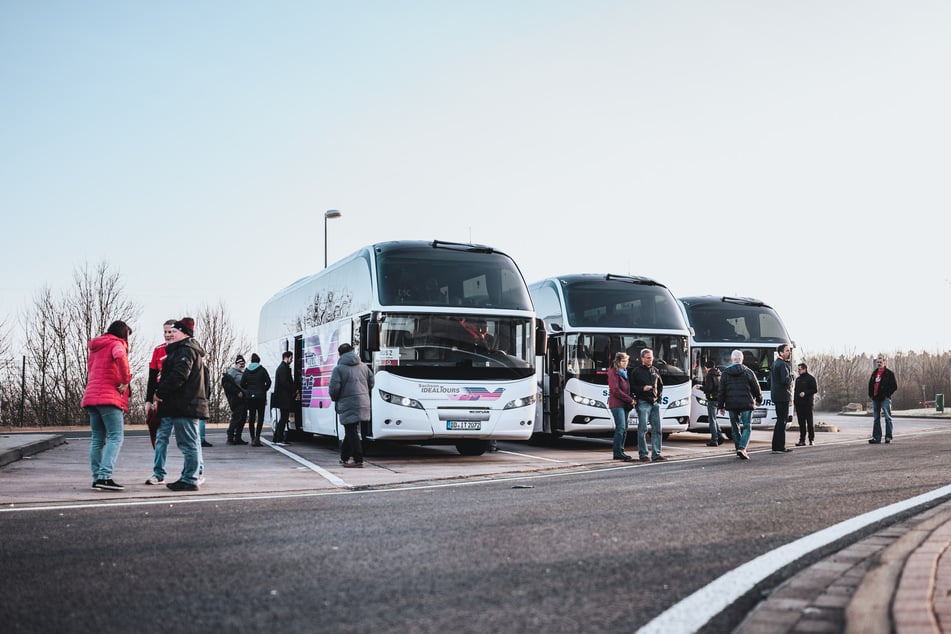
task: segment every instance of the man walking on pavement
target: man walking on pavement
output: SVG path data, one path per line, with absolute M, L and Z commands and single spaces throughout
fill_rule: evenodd
M 702 388 L 707 402 L 708 424 L 711 437 L 706 446 L 716 447 L 722 442 L 721 433 L 717 418 L 719 386 L 721 377 L 721 372 L 712 359 L 708 359 L 705 363 L 706 373 L 704 379 Z
M 718 396 L 719 412 L 729 411 L 732 434 L 738 458 L 749 460 L 747 449 L 751 433 L 751 417 L 754 406 L 762 403 L 762 395 L 758 381 L 752 370 L 743 363 L 743 353 L 739 350 L 733 350 L 730 357 L 731 364 L 722 372 Z M 738 428 L 742 424 L 742 432 Z
M 788 453 L 793 450 L 785 446 L 786 428 L 790 410 L 791 394 L 793 387 L 793 378 L 789 363 L 793 348 L 787 343 L 777 345 L 777 358 L 772 365 L 770 373 L 770 394 L 776 413 L 776 420 L 772 437 L 772 453 Z
M 345 429 L 345 436 L 340 451 L 340 463 L 345 467 L 363 468 L 363 456 L 359 429 L 362 422 L 370 422 L 371 412 L 370 393 L 374 385 L 374 376 L 367 366 L 363 364 L 350 343 L 343 343 L 338 347 L 339 361 L 332 371 L 329 387 L 330 398 L 334 401 L 339 420 Z M 349 462 L 352 455 L 354 462 Z

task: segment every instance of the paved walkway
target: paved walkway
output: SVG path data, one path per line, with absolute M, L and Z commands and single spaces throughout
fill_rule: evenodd
M 827 557 L 791 577 L 759 604 L 735 631 L 740 634 L 843 632 L 854 634 L 900 634 L 951 633 L 951 555 L 944 557 L 951 543 L 951 502 L 945 502 L 925 512 L 882 530 Z M 62 434 L 0 434 L 0 467 L 66 442 Z

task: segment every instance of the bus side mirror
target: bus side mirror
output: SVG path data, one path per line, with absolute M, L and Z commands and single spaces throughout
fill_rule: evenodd
M 380 323 L 377 321 L 370 321 L 367 326 L 366 350 L 370 352 L 375 352 L 380 350 Z
M 547 352 L 547 332 L 545 322 L 541 319 L 536 319 L 535 324 L 535 356 L 544 356 Z

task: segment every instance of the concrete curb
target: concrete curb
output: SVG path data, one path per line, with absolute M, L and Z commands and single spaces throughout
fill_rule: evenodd
M 5 448 L 0 448 L 0 467 L 47 450 L 67 442 L 65 436 L 58 434 L 42 434 L 36 436 L 36 438 L 24 444 L 18 444 Z M 4 440 L 10 437 L 4 436 Z

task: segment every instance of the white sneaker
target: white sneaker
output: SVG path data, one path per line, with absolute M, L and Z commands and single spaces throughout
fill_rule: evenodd
M 199 486 L 204 484 L 205 482 L 205 478 L 203 474 L 199 474 L 197 481 L 197 483 Z
M 146 485 L 157 485 L 164 484 L 165 480 L 153 474 L 145 482 Z

